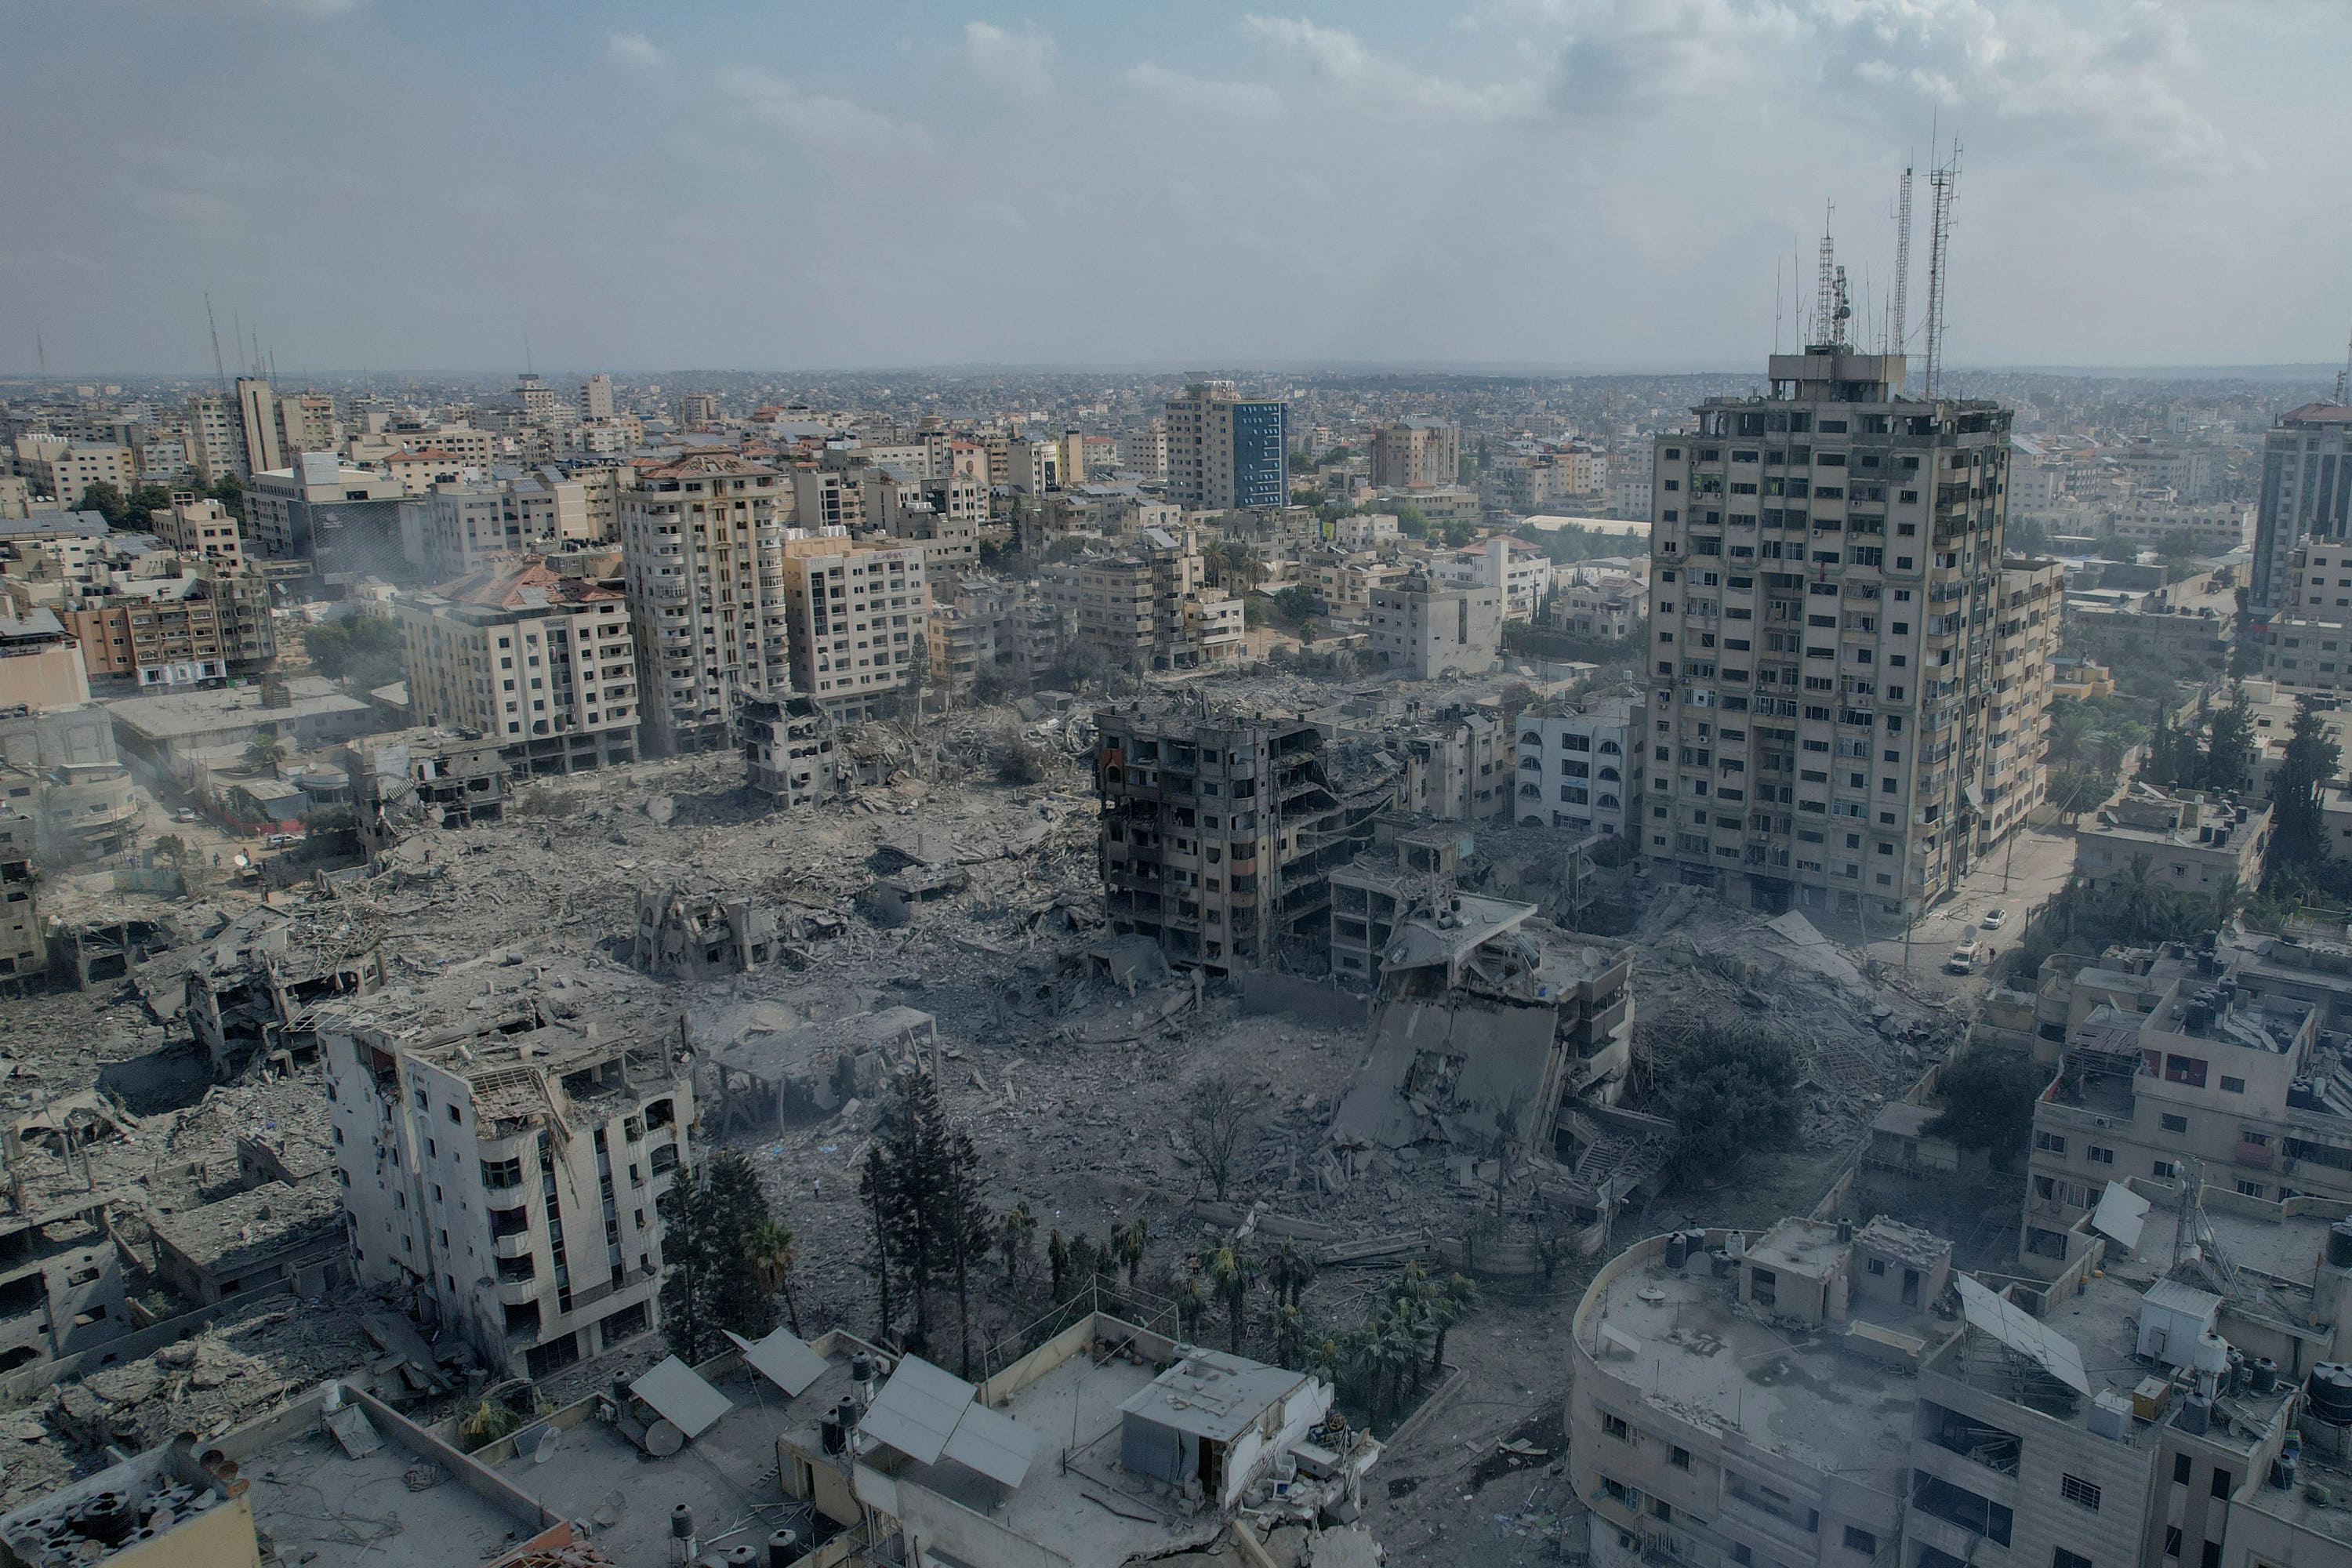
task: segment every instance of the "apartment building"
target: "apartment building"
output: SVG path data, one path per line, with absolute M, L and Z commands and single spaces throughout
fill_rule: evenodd
M 124 578 L 104 592 L 68 589 L 58 612 L 79 647 L 90 677 L 124 688 L 147 690 L 217 682 L 233 676 L 259 673 L 273 666 L 278 649 L 268 587 L 257 573 L 195 562 L 171 577 Z
M 1992 696 L 1988 710 L 1983 769 L 1976 822 L 1976 854 L 1980 857 L 2018 827 L 2047 799 L 2046 734 L 2063 611 L 2064 567 L 2055 561 L 2010 562 L 2001 568 L 1992 641 Z
M 1286 404 L 1276 399 L 1244 399 L 1231 381 L 1203 381 L 1192 384 L 1181 395 L 1168 400 L 1165 416 L 1170 500 L 1191 510 L 1283 507 L 1288 501 Z
M 1394 545 L 1400 541 L 1399 519 L 1392 513 L 1360 513 L 1339 519 L 1333 526 L 1333 543 L 1342 550 L 1351 552 L 1370 551 Z
M 1371 444 L 1371 481 L 1376 487 L 1401 489 L 1419 489 L 1456 483 L 1460 478 L 1459 431 L 1454 426 L 1432 418 L 1410 417 L 1381 425 L 1375 431 Z
M 1475 821 L 1511 816 L 1515 802 L 1512 731 L 1495 716 L 1474 712 L 1437 720 L 1389 741 L 1401 763 L 1396 787 L 1396 803 L 1401 809 L 1441 820 Z
M 783 548 L 792 506 L 790 488 L 772 468 L 734 456 L 700 453 L 639 469 L 617 500 L 626 597 L 642 682 L 639 697 L 646 751 L 656 755 L 732 747 L 731 706 L 734 692 L 772 696 L 793 689 Z
M 442 1331 L 470 1344 L 497 1375 L 542 1377 L 647 1334 L 658 1326 L 663 1229 L 656 1203 L 687 1159 L 694 1104 L 690 1076 L 670 1058 L 674 1029 L 665 1018 L 645 1023 L 644 996 L 559 1021 L 529 989 L 503 992 L 491 1007 L 397 1009 L 381 997 L 322 1005 L 317 1016 L 344 1216 L 356 1270 L 363 1286 L 408 1291 Z
M 1467 586 L 1446 583 L 1416 568 L 1393 585 L 1370 589 L 1368 625 L 1371 655 L 1382 668 L 1405 671 L 1410 679 L 1428 680 L 1449 675 L 1484 675 L 1498 664 L 1505 601 L 1500 552 L 1481 558 L 1484 579 Z
M 541 558 L 499 560 L 432 591 L 403 591 L 393 602 L 401 630 L 410 710 L 427 724 L 471 731 L 497 741 L 510 764 L 535 773 L 561 773 L 636 762 L 640 724 L 631 617 L 624 595 L 582 577 L 558 574 Z
M 614 417 L 614 384 L 611 376 L 604 373 L 595 373 L 581 386 L 579 410 L 582 419 L 590 421 L 610 420 Z
M 1758 907 L 1817 906 L 1906 919 L 1951 889 L 1989 840 L 1979 803 L 1993 705 L 2010 414 L 1990 400 L 1918 400 L 1904 396 L 1905 360 L 1827 344 L 1769 359 L 1768 396 L 1712 399 L 1696 408 L 1693 430 L 1655 438 L 1649 721 L 1653 728 L 1644 850 L 1686 884 L 1743 892 Z
M 681 427 L 688 431 L 708 429 L 719 424 L 719 410 L 718 401 L 714 395 L 702 393 L 688 393 L 681 395 L 678 401 L 678 421 Z
M 254 469 L 247 481 L 246 497 L 247 537 L 260 555 L 274 562 L 308 562 L 321 581 L 341 586 L 370 574 L 394 582 L 410 574 L 404 541 L 403 506 L 407 498 L 402 482 L 389 474 L 349 467 L 332 453 L 302 453 L 294 468 Z
M 2343 1519 L 2305 1534 L 2289 1556 L 2282 1536 L 2310 1518 L 2296 1507 L 2290 1447 L 2311 1351 L 2332 1352 L 2333 1326 L 2287 1357 L 2277 1308 L 2215 1290 L 2196 1261 L 2170 1268 L 2170 1226 L 2147 1257 L 2105 1242 L 2053 1288 L 1991 1287 L 1953 1268 L 1948 1241 L 1883 1215 L 1867 1222 L 1787 1218 L 1760 1234 L 1711 1226 L 1650 1237 L 1612 1258 L 1586 1289 L 1573 1319 L 1574 1384 L 1566 1419 L 1570 1483 L 1591 1510 L 1589 1551 L 1594 1568 L 1657 1564 L 1944 1568 L 1958 1563 L 2039 1568 L 2169 1568 L 2336 1561 L 2351 1537 Z M 2347 1271 L 2314 1258 L 2300 1294 L 2335 1312 Z
M 1169 435 L 1165 418 L 1154 417 L 1141 427 L 1122 432 L 1118 438 L 1118 467 L 1147 482 L 1163 482 L 1169 476 Z
M 1553 584 L 1553 567 L 1549 556 L 1536 546 L 1498 535 L 1463 550 L 1442 553 L 1432 560 L 1428 571 L 1440 581 L 1467 590 L 1493 581 L 1496 574 L 1494 557 L 1500 556 L 1505 620 L 1534 621 L 1538 616 Z
M 975 574 L 957 580 L 951 596 L 934 599 L 928 616 L 927 639 L 932 683 L 954 700 L 969 697 L 977 686 L 1013 693 L 1031 691 L 1043 682 L 1059 658 L 1066 632 L 1067 616 L 1037 584 Z
M 833 720 L 845 722 L 874 718 L 918 689 L 929 671 L 923 645 L 930 605 L 927 547 L 919 542 L 885 547 L 835 534 L 808 536 L 796 529 L 782 546 L 781 573 L 792 689 L 810 698 Z
M 246 564 L 240 522 L 218 501 L 209 497 L 200 500 L 188 493 L 173 493 L 169 510 L 155 510 L 149 513 L 151 529 L 166 546 L 184 556 L 203 559 L 220 570 L 235 573 Z
M 1647 590 L 1639 576 L 1587 566 L 1573 569 L 1564 581 L 1555 579 L 1559 591 L 1553 602 L 1552 624 L 1576 636 L 1619 641 L 1641 632 L 1647 611 Z
M 1360 621 L 1369 618 L 1375 592 L 1401 587 L 1414 570 L 1402 562 L 1362 552 L 1342 557 L 1327 554 L 1311 556 L 1300 565 L 1301 582 L 1314 591 L 1328 616 Z
M 1139 710 L 1106 710 L 1096 714 L 1097 784 L 1102 811 L 1099 843 L 1107 907 L 1114 932 L 1148 936 L 1173 963 L 1200 966 L 1212 974 L 1269 965 L 1286 940 L 1327 945 L 1331 873 L 1369 839 L 1368 820 L 1385 802 L 1345 804 L 1327 780 L 1322 731 L 1310 723 L 1234 720 L 1202 722 L 1185 715 L 1147 716 Z
M 1515 818 L 1522 824 L 1616 836 L 1639 832 L 1638 812 L 1643 769 L 1643 709 L 1637 696 L 1604 699 L 1559 713 L 1522 712 L 1517 722 Z
M 331 397 L 323 394 L 306 393 L 276 398 L 274 410 L 280 453 L 290 458 L 304 453 L 338 451 L 341 445 L 341 429 Z
M 792 692 L 782 696 L 743 696 L 738 699 L 737 721 L 746 763 L 746 782 L 751 788 L 778 803 L 789 805 L 813 805 L 834 797 L 841 789 L 841 770 L 834 723 L 810 698 Z
M 35 869 L 39 823 L 25 801 L 0 798 L 0 984 L 21 984 L 26 977 L 38 975 L 47 967 L 47 942 L 39 910 L 40 880 Z
M 2202 898 L 2218 898 L 2226 890 L 2244 896 L 2258 887 L 2273 818 L 2271 805 L 2227 795 L 2167 791 L 2136 783 L 2122 798 L 2100 809 L 2095 820 L 2077 825 L 2074 873 L 2088 887 L 2114 886 L 2144 876 L 2148 884 Z
M 1113 556 L 1088 556 L 1046 567 L 1041 582 L 1045 599 L 1061 612 L 1073 641 L 1097 649 L 1121 668 L 1133 670 L 1177 668 L 1238 660 L 1244 637 L 1242 601 L 1205 584 L 1205 564 L 1191 534 L 1154 527 L 1141 530 L 1133 542 Z
M 2294 552 L 2307 541 L 2342 546 L 2352 534 L 2352 406 L 2326 403 L 2307 405 L 2283 415 L 2265 437 L 2249 584 L 2249 609 L 2259 624 L 2286 608 Z
M 816 468 L 796 466 L 790 471 L 794 495 L 794 524 L 798 528 L 815 534 L 836 530 L 855 533 L 862 531 L 866 523 L 865 495 L 856 474 L 836 468 Z
M 17 437 L 14 443 L 16 473 L 26 479 L 33 495 L 49 497 L 69 507 L 78 505 L 91 484 L 109 484 L 126 495 L 139 483 L 133 454 L 129 446 L 73 440 L 57 435 L 31 434 Z
M 245 471 L 251 476 L 286 468 L 290 462 L 299 460 L 299 453 L 289 453 L 282 443 L 276 398 L 268 381 L 242 375 L 236 380 L 235 390 L 244 446 Z
M 217 484 L 223 479 L 246 473 L 242 434 L 236 405 L 216 395 L 199 394 L 189 398 L 186 406 L 188 456 L 198 481 L 208 486 Z

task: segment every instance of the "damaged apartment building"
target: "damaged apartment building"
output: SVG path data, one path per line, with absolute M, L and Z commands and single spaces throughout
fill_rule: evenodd
M 1100 847 L 1107 905 L 1114 933 L 1149 936 L 1173 963 L 1201 966 L 1212 974 L 1271 964 L 1286 941 L 1318 949 L 1325 943 L 1332 871 L 1369 841 L 1369 820 L 1388 803 L 1385 791 L 1362 800 L 1342 799 L 1326 775 L 1324 736 L 1314 723 L 1170 714 L 1154 717 L 1134 709 L 1097 712 L 1097 778 L 1103 808 Z
M 677 886 L 662 891 L 642 889 L 637 893 L 635 933 L 630 955 L 635 967 L 665 981 L 691 983 L 744 973 L 771 963 L 777 953 L 778 924 L 774 910 L 757 907 L 747 898 L 693 893 Z
M 415 1315 L 465 1339 L 497 1373 L 540 1377 L 648 1332 L 657 1325 L 662 1231 L 656 1204 L 683 1162 L 695 1105 L 676 1029 L 646 1007 L 644 994 L 614 995 L 583 974 L 533 975 L 486 958 L 455 967 L 424 995 L 405 991 L 340 1005 L 319 1020 L 340 1183 L 353 1264 L 362 1285 L 403 1292 Z

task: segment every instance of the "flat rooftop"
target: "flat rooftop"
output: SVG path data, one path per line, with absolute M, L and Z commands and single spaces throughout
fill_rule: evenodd
M 556 1435 L 549 1449 L 530 1448 L 495 1466 L 497 1475 L 559 1517 L 590 1521 L 596 1543 L 616 1564 L 667 1563 L 671 1509 L 681 1503 L 692 1510 L 704 1550 L 746 1544 L 763 1546 L 768 1534 L 779 1527 L 793 1528 L 806 1541 L 814 1520 L 809 1506 L 783 1497 L 777 1478 L 777 1438 L 786 1430 L 813 1426 L 850 1387 L 846 1355 L 829 1357 L 828 1370 L 798 1396 L 787 1397 L 782 1388 L 748 1369 L 738 1369 L 713 1383 L 734 1406 L 669 1459 L 652 1459 L 614 1427 L 591 1418 Z
M 371 710 L 367 701 L 344 695 L 334 683 L 323 678 L 297 676 L 288 678 L 289 706 L 265 709 L 259 685 L 119 699 L 104 703 L 110 718 L 149 739 L 168 742 L 209 733 L 236 725 L 278 722 L 321 716 L 365 713 Z
M 1793 1333 L 1734 1310 L 1734 1279 L 1714 1278 L 1706 1253 L 1681 1268 L 1669 1268 L 1661 1258 L 1649 1268 L 1626 1272 L 1609 1286 L 1592 1328 L 1612 1330 L 1635 1342 L 1635 1375 L 1649 1387 L 1649 1400 L 1681 1418 L 1743 1436 L 1752 1444 L 1892 1495 L 1903 1495 L 1917 1389 L 1916 1378 L 1841 1348 L 1842 1326 Z M 1594 1347 L 1607 1363 L 1607 1341 Z
M 485 1562 L 531 1537 L 525 1522 L 444 1472 L 422 1490 L 413 1490 L 405 1479 L 419 1457 L 390 1440 L 363 1458 L 351 1459 L 326 1432 L 311 1427 L 273 1444 L 242 1465 L 257 1531 L 268 1536 L 284 1562 L 306 1562 L 309 1568 L 462 1568 Z

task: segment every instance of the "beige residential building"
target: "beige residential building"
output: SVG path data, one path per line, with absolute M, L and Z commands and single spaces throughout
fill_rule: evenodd
M 610 375 L 604 373 L 595 373 L 583 384 L 580 395 L 580 413 L 583 419 L 591 421 L 610 420 L 614 416 L 614 384 Z
M 2172 1221 L 2147 1215 L 2146 1250 L 2099 1240 L 2054 1287 L 1978 1280 L 1953 1268 L 1948 1241 L 1895 1220 L 1786 1219 L 1760 1233 L 1719 1227 L 1680 1230 L 1638 1242 L 1607 1264 L 1585 1290 L 1572 1321 L 1574 1383 L 1566 1416 L 1570 1488 L 1590 1510 L 1588 1550 L 1593 1568 L 1666 1563 L 1698 1568 L 2237 1568 L 2340 1562 L 2351 1533 L 2341 1512 L 2318 1529 L 2273 1468 L 2288 1447 L 2314 1352 L 2329 1357 L 2348 1271 L 2320 1254 L 2325 1224 L 2242 1227 L 2277 1275 L 2261 1285 L 2297 1313 L 2323 1310 L 2326 1328 L 2302 1335 L 2252 1289 L 2220 1292 L 2196 1259 L 2173 1267 Z
M 1066 633 L 1066 615 L 1036 584 L 974 574 L 959 579 L 948 597 L 935 597 L 929 614 L 927 638 L 933 683 L 953 700 L 970 696 L 977 685 L 1018 695 L 1040 686 L 1058 658 Z
M 732 747 L 731 708 L 736 694 L 776 697 L 793 689 L 783 549 L 793 505 L 791 487 L 771 468 L 730 455 L 702 453 L 642 468 L 617 500 L 626 594 L 637 650 L 646 748 L 656 754 Z
M 199 481 L 208 486 L 246 471 L 242 435 L 235 403 L 216 395 L 201 394 L 191 397 L 186 405 L 188 457 Z
M 1485 674 L 1498 663 L 1506 594 L 1501 580 L 1505 558 L 1496 552 L 1482 557 L 1483 579 L 1467 585 L 1445 583 L 1417 570 L 1394 585 L 1371 590 L 1368 624 L 1370 651 L 1380 668 L 1405 672 L 1410 679 L 1427 680 L 1451 674 Z
M 2259 885 L 2273 816 L 2269 803 L 2193 793 L 2170 793 L 2136 783 L 2122 798 L 2098 811 L 2096 819 L 2077 825 L 2074 874 L 2088 887 L 2114 886 L 2145 874 L 2149 885 L 2211 900 L 2227 889 L 2247 896 Z
M 2057 655 L 2063 619 L 2064 567 L 2053 560 L 2003 564 L 1992 629 L 1992 687 L 1976 824 L 1979 858 L 2018 827 L 2047 799 L 2046 742 L 2049 708 L 2055 690 L 2053 661 Z
M 1371 446 L 1371 481 L 1376 487 L 1402 489 L 1418 489 L 1455 484 L 1459 478 L 1459 429 L 1436 419 L 1412 417 L 1384 424 L 1375 431 Z
M 538 559 L 499 561 L 432 591 L 402 593 L 393 602 L 402 632 L 410 710 L 426 724 L 474 731 L 497 742 L 509 763 L 535 773 L 563 773 L 635 762 L 640 721 L 631 618 L 623 595 L 583 578 L 561 574 Z
M 2010 412 L 1990 400 L 1922 400 L 1904 395 L 1905 360 L 1830 344 L 1770 358 L 1769 395 L 1711 399 L 1695 408 L 1695 429 L 1656 437 L 1650 617 L 1652 756 L 1644 849 L 1679 879 L 1775 909 L 1792 904 L 1906 918 L 1948 891 L 1990 841 L 1981 795 L 1997 668 L 1994 626 L 2000 600 Z
M 1097 649 L 1121 668 L 1135 670 L 1185 668 L 1239 659 L 1244 639 L 1242 601 L 1205 584 L 1204 563 L 1190 535 L 1149 527 L 1117 555 L 1085 557 L 1048 567 L 1044 574 L 1044 593 L 1063 613 L 1074 641 Z
M 792 684 L 837 722 L 874 718 L 929 678 L 929 657 L 920 657 L 930 607 L 927 547 L 919 543 L 884 547 L 837 534 L 811 536 L 797 531 L 782 544 L 782 584 Z
M 1414 570 L 1400 561 L 1384 559 L 1364 552 L 1339 558 L 1316 558 L 1300 573 L 1305 584 L 1315 591 L 1328 616 L 1348 619 L 1364 619 L 1370 616 L 1374 593 L 1400 587 Z
M 34 434 L 17 437 L 15 443 L 16 468 L 34 494 L 48 496 L 69 507 L 78 505 L 88 488 L 95 484 L 109 484 L 127 496 L 138 482 L 132 449 L 115 444 L 81 442 L 57 436 Z
M 1192 510 L 1223 510 L 1237 508 L 1276 508 L 1288 504 L 1286 404 L 1276 399 L 1244 399 L 1231 382 L 1207 381 L 1193 384 L 1166 405 L 1170 500 Z
M 268 381 L 240 376 L 234 384 L 245 447 L 245 468 L 249 475 L 284 468 L 295 462 L 299 454 L 288 451 L 281 439 L 277 400 Z
M 341 431 L 331 397 L 324 394 L 306 393 L 277 398 L 275 411 L 280 450 L 288 461 L 303 452 L 332 452 L 341 449 Z
M 1147 481 L 1162 481 L 1169 476 L 1169 437 L 1165 419 L 1156 416 L 1141 427 L 1123 432 L 1118 437 L 1118 468 Z
M 238 571 L 246 563 L 238 521 L 215 500 L 175 492 L 170 509 L 152 511 L 150 528 L 165 544 L 184 556 L 199 557 L 227 572 Z

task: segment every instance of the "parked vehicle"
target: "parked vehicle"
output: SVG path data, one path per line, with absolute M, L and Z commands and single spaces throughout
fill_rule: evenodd
M 1986 913 L 1979 922 L 1981 929 L 1990 931 L 1999 931 L 2003 928 L 2009 917 L 2005 908 L 1996 907 Z

